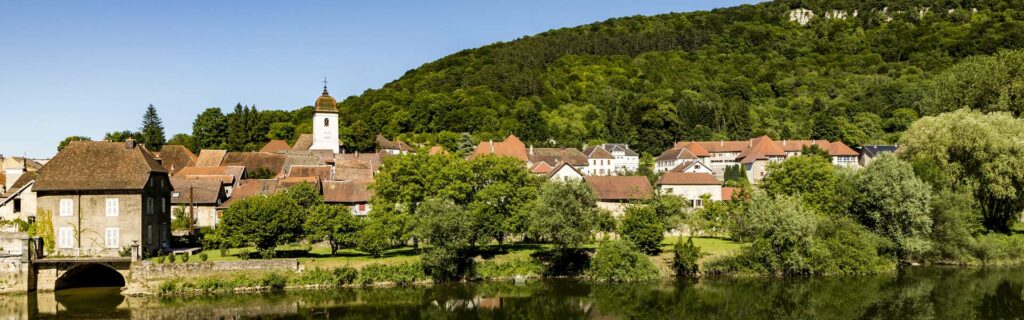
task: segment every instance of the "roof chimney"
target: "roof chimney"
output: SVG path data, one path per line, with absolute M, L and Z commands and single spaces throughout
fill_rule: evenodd
M 126 149 L 133 149 L 137 147 L 137 145 L 136 141 L 132 138 L 127 138 L 124 143 Z
M 724 140 L 720 140 L 720 146 L 724 146 Z
M 783 146 L 787 145 L 787 141 L 785 138 L 783 141 Z
M 494 151 L 493 140 L 489 140 L 490 153 L 492 153 L 493 155 Z
M 534 147 L 531 145 L 529 149 L 529 153 L 530 155 L 534 155 Z

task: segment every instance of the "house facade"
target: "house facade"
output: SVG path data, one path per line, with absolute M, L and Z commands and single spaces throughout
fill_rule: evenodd
M 615 168 L 615 159 L 613 155 L 602 147 L 598 146 L 594 147 L 585 148 L 583 152 L 587 157 L 588 161 L 588 166 L 583 170 L 585 174 L 592 176 L 609 176 L 618 174 Z
M 893 153 L 897 151 L 898 147 L 897 145 L 866 145 L 859 148 L 859 153 L 858 162 L 859 166 L 864 167 L 868 166 L 874 159 L 886 153 Z
M 170 197 L 173 190 L 167 171 L 148 150 L 129 139 L 125 142 L 85 141 L 72 142 L 52 159 L 39 173 L 34 186 L 40 213 L 50 215 L 53 228 L 56 254 L 68 256 L 117 256 L 133 245 L 138 244 L 143 254 L 152 255 L 170 245 Z
M 722 182 L 712 175 L 707 173 L 675 172 L 670 171 L 665 173 L 655 184 L 661 193 L 679 196 L 689 201 L 691 209 L 702 208 L 704 204 L 703 200 L 705 196 L 714 201 L 722 201 Z
M 223 203 L 228 197 L 225 191 L 224 185 L 220 179 L 190 179 L 179 177 L 172 177 L 170 180 L 174 190 L 171 194 L 171 203 L 175 210 L 180 209 L 187 213 L 192 210 L 191 215 L 193 219 L 195 228 L 206 227 L 215 227 L 219 219 L 217 212 L 217 207 Z M 172 219 L 176 219 L 180 218 L 172 215 Z
M 724 172 L 727 167 L 739 165 L 745 167 L 750 183 L 758 183 L 767 173 L 768 163 L 780 162 L 790 157 L 799 156 L 804 148 L 814 146 L 828 153 L 834 165 L 843 167 L 860 168 L 857 158 L 860 154 L 840 141 L 831 142 L 823 140 L 789 140 L 775 141 L 766 136 L 762 136 L 744 141 L 710 141 L 678 142 L 671 149 L 667 150 L 657 157 L 655 171 L 664 172 L 687 161 L 698 161 L 708 166 L 719 180 L 724 178 Z
M 599 208 L 609 210 L 613 216 L 617 218 L 622 216 L 627 205 L 652 199 L 654 195 L 654 190 L 645 176 L 589 176 L 584 178 L 585 181 L 595 193 L 598 200 L 597 204 Z
M 639 168 L 639 154 L 630 149 L 628 144 L 614 143 L 607 143 L 599 146 L 610 153 L 613 157 L 613 170 L 619 174 L 630 172 L 636 172 Z

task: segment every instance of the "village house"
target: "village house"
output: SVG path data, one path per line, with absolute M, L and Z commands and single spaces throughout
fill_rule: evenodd
M 482 141 L 478 144 L 473 153 L 467 158 L 471 159 L 486 155 L 490 155 L 511 157 L 522 161 L 525 163 L 529 161 L 528 154 L 525 144 L 514 135 L 510 135 L 500 142 L 488 141 Z
M 374 182 L 371 180 L 351 180 L 347 181 L 332 181 L 326 182 L 323 186 L 324 201 L 328 204 L 348 206 L 353 215 L 361 217 L 367 216 L 371 210 L 369 202 L 373 195 L 373 191 L 368 186 Z
M 553 168 L 558 166 L 559 164 L 566 163 L 572 166 L 581 172 L 586 173 L 588 166 L 588 159 L 586 155 L 574 148 L 535 148 L 531 146 L 527 150 L 528 156 L 527 167 L 531 168 L 540 163 L 545 163 Z
M 158 160 L 164 168 L 168 171 L 170 175 L 174 175 L 179 171 L 187 167 L 193 167 L 198 157 L 186 147 L 179 145 L 165 145 L 161 148 L 160 152 L 155 154 Z
M 170 197 L 173 190 L 167 171 L 146 148 L 130 139 L 124 142 L 82 141 L 72 142 L 54 157 L 39 173 L 34 186 L 40 214 L 50 214 L 55 237 L 57 255 L 117 256 L 132 245 L 139 245 L 142 252 L 150 256 L 170 246 Z
M 378 147 L 378 151 L 393 155 L 408 154 L 406 153 L 414 152 L 414 149 L 404 142 L 398 140 L 394 141 L 389 140 L 382 135 L 378 134 L 375 139 L 375 141 Z
M 656 172 L 664 172 L 687 161 L 697 161 L 707 165 L 719 179 L 724 179 L 724 172 L 727 167 L 737 165 L 743 166 L 751 183 L 756 183 L 765 177 L 768 164 L 774 162 L 780 162 L 787 158 L 800 155 L 804 147 L 816 146 L 829 154 L 834 165 L 853 168 L 859 168 L 857 160 L 858 153 L 840 141 L 832 142 L 821 140 L 789 140 L 775 141 L 766 136 L 762 136 L 744 141 L 711 141 L 679 142 L 656 158 Z
M 607 143 L 597 146 L 609 152 L 613 157 L 613 170 L 620 174 L 631 172 L 636 172 L 639 168 L 639 160 L 640 156 L 628 147 L 630 145 L 618 143 Z
M 199 179 L 203 180 L 210 179 L 215 179 L 220 180 L 227 196 L 230 197 L 235 187 L 237 187 L 242 180 L 246 178 L 246 168 L 243 166 L 218 166 L 214 167 L 187 167 L 180 170 L 173 177 L 180 177 L 188 179 Z
M 175 210 L 181 210 L 187 214 L 190 210 L 194 210 L 191 213 L 195 228 L 206 227 L 212 227 L 216 225 L 218 220 L 217 207 L 224 202 L 228 197 L 221 179 L 189 179 L 182 177 L 172 177 L 170 181 L 174 189 L 171 195 L 171 203 Z M 172 215 L 172 219 L 178 219 L 178 217 Z
M 284 153 L 291 150 L 291 148 L 285 140 L 278 140 L 274 139 L 276 140 L 271 140 L 260 149 L 259 152 L 272 153 Z
M 36 197 L 33 187 L 38 170 L 42 168 L 43 164 L 35 160 L 23 157 L 7 157 L 0 159 L 0 180 L 4 180 L 0 186 L 0 217 L 5 221 L 12 221 L 16 219 L 27 221 L 36 216 Z M 14 225 L 5 225 L 0 227 L 6 230 L 16 231 Z
M 596 194 L 598 200 L 597 204 L 599 208 L 609 210 L 613 216 L 617 218 L 622 216 L 628 204 L 635 203 L 652 199 L 654 195 L 654 190 L 645 176 L 588 176 L 583 179 Z
M 657 188 L 664 194 L 680 196 L 688 201 L 691 208 L 702 208 L 704 197 L 708 196 L 709 200 L 718 201 L 722 201 L 722 182 L 712 175 L 708 173 L 676 172 L 669 171 L 662 175 L 656 183 Z
M 602 147 L 598 146 L 594 147 L 585 148 L 583 152 L 588 160 L 588 164 L 587 167 L 581 169 L 585 174 L 593 176 L 608 176 L 616 174 L 615 163 L 614 165 L 615 159 L 613 155 Z
M 859 148 L 859 153 L 858 162 L 859 166 L 864 167 L 868 165 L 876 158 L 886 153 L 894 153 L 898 149 L 898 145 L 866 145 Z
M 583 180 L 585 175 L 579 170 L 570 164 L 565 162 L 563 162 L 551 170 L 545 177 L 548 181 L 578 181 Z

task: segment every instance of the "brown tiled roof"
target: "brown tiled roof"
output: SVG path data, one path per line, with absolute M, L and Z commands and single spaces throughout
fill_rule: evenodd
M 283 165 L 283 172 L 289 172 L 292 166 L 300 165 L 309 166 L 313 166 L 324 165 L 325 163 L 321 157 L 312 151 L 289 151 L 286 155 Z
M 312 166 L 302 165 L 295 165 L 290 167 L 287 176 L 290 177 L 317 177 L 324 181 L 331 180 L 332 172 L 332 167 L 327 165 L 316 165 Z
M 370 168 L 372 172 L 376 172 L 381 165 L 382 161 L 382 157 L 380 153 L 355 153 L 335 154 L 335 166 L 337 167 L 339 163 L 348 160 L 356 160 L 368 162 L 370 164 Z
M 530 168 L 530 172 L 536 174 L 541 174 L 546 175 L 552 171 L 553 167 L 545 162 L 537 162 Z
M 200 151 L 200 153 L 195 162 L 195 166 L 200 167 L 215 167 L 220 166 L 227 152 L 226 150 L 209 150 L 205 149 Z
M 0 188 L 2 188 L 2 186 L 6 186 L 6 174 L 4 171 L 0 171 Z
M 248 179 L 242 181 L 238 186 L 232 189 L 232 194 L 230 198 L 219 206 L 218 209 L 228 208 L 233 203 L 244 198 L 256 195 L 268 195 L 277 192 L 278 180 L 274 179 Z
M 290 150 L 291 148 L 286 141 L 282 140 L 270 140 L 266 145 L 259 150 L 260 152 L 277 153 L 282 153 Z
M 736 189 L 738 188 L 730 187 L 723 187 L 722 190 L 722 200 L 725 201 L 729 201 L 734 200 L 733 197 L 737 190 Z
M 42 164 L 35 160 L 23 157 L 8 157 L 6 158 L 0 159 L 4 161 L 0 167 L 5 168 L 19 168 L 24 167 L 28 171 L 36 171 L 42 168 L 43 164 Z
M 302 183 L 308 183 L 313 184 L 318 191 L 321 190 L 321 180 L 317 177 L 287 177 L 289 178 L 279 179 L 278 182 L 277 189 L 283 189 Z
M 245 170 L 245 167 L 241 166 L 220 166 L 216 167 L 188 167 L 178 171 L 174 176 L 196 179 L 212 179 L 214 178 L 222 180 L 226 184 L 231 184 L 243 178 Z
M 373 178 L 373 166 L 368 160 L 358 160 L 352 159 L 350 160 L 341 160 L 335 163 L 334 168 L 334 180 L 368 180 Z
M 586 148 L 583 152 L 589 159 L 614 159 L 611 153 L 603 148 L 604 147 L 590 147 Z
M 430 148 L 428 153 L 429 155 L 433 155 L 448 154 L 448 152 L 444 147 L 439 145 L 435 145 Z
M 740 153 L 740 154 L 737 158 L 742 163 L 751 163 L 757 160 L 764 160 L 774 156 L 783 157 L 787 155 L 784 150 L 767 136 L 763 136 L 751 140 L 750 144 L 750 148 Z
M 203 205 L 218 205 L 226 197 L 224 188 L 220 180 L 216 179 L 187 179 L 183 177 L 171 177 L 171 183 L 175 190 L 172 194 L 171 201 L 172 204 L 189 204 L 189 193 L 191 190 L 192 203 Z
M 789 140 L 775 141 L 766 136 L 756 138 L 742 141 L 709 141 L 687 142 L 677 142 L 673 148 L 674 149 L 682 148 L 687 145 L 694 144 L 703 148 L 712 153 L 749 153 L 751 149 L 760 148 L 760 151 L 754 151 L 757 153 L 774 152 L 777 156 L 779 150 L 786 152 L 800 152 L 804 146 L 811 145 L 816 145 L 833 156 L 854 156 L 858 155 L 854 150 L 841 141 L 830 142 L 825 140 Z M 754 146 L 761 142 L 770 142 L 776 146 L 773 147 L 769 145 Z
M 13 196 L 21 190 L 24 187 L 29 184 L 36 179 L 38 175 L 38 171 L 29 171 L 22 174 L 18 179 L 14 181 L 10 188 L 6 192 L 6 194 L 0 195 L 0 198 L 9 198 Z
M 529 161 L 533 163 L 541 162 L 545 162 L 552 166 L 556 166 L 560 163 L 568 163 L 576 167 L 584 167 L 589 165 L 588 160 L 585 154 L 574 148 L 532 148 L 528 156 Z
M 224 166 L 244 166 L 247 172 L 251 173 L 260 168 L 268 169 L 276 175 L 281 174 L 287 157 L 283 154 L 256 152 L 228 152 L 221 163 Z
M 300 134 L 293 146 L 291 150 L 296 151 L 304 151 L 309 150 L 313 142 L 313 138 L 311 134 Z
M 684 161 L 684 162 L 676 166 L 669 170 L 671 172 L 684 172 L 690 167 L 697 163 L 699 163 L 695 161 Z
M 606 201 L 640 200 L 651 199 L 653 196 L 653 189 L 648 180 L 645 176 L 589 176 L 584 179 L 596 193 L 599 200 Z
M 709 151 L 699 143 L 694 142 L 678 142 L 673 149 L 685 149 L 689 151 L 693 155 L 697 157 L 709 157 L 710 155 Z
M 152 174 L 166 174 L 167 172 L 144 146 L 137 146 L 129 149 L 124 142 L 86 141 L 76 141 L 71 143 L 60 152 L 41 169 L 35 185 L 35 191 L 107 190 L 142 190 L 149 180 Z
M 368 187 L 374 180 L 349 180 L 347 181 L 329 181 L 324 183 L 323 190 L 325 202 L 330 203 L 357 203 L 368 202 L 375 192 Z
M 711 174 L 703 173 L 670 172 L 666 172 L 657 182 L 657 185 L 721 185 L 722 183 Z
M 671 149 L 664 152 L 655 159 L 657 161 L 668 161 L 680 159 L 689 159 L 694 160 L 698 158 L 698 157 L 686 148 L 680 148 L 676 149 Z
M 198 157 L 187 148 L 180 145 L 164 145 L 159 154 L 159 158 L 164 168 L 172 175 L 184 168 L 194 166 Z
M 514 135 L 509 135 L 503 142 L 481 141 L 470 158 L 491 154 L 499 156 L 503 156 L 512 157 L 524 161 L 528 161 L 527 151 L 525 144 Z
M 379 149 L 399 150 L 404 151 L 414 151 L 409 145 L 404 142 L 397 140 L 393 141 L 389 140 L 382 135 L 378 134 L 375 139 L 376 144 L 377 144 Z
M 326 86 L 325 86 L 322 94 L 316 101 L 314 105 L 315 109 L 315 112 L 320 112 L 337 113 L 337 103 L 335 99 L 329 95 L 328 91 Z

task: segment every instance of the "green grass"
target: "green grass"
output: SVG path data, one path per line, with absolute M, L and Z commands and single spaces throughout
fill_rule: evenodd
M 694 245 L 699 248 L 701 252 L 705 254 L 704 259 L 712 258 L 720 256 L 735 254 L 742 246 L 742 244 L 723 238 L 701 237 L 696 237 L 694 240 Z M 667 252 L 671 253 L 673 246 L 679 238 L 678 236 L 669 236 L 662 240 L 661 248 L 663 252 Z M 684 242 L 689 238 L 687 237 L 681 237 Z

